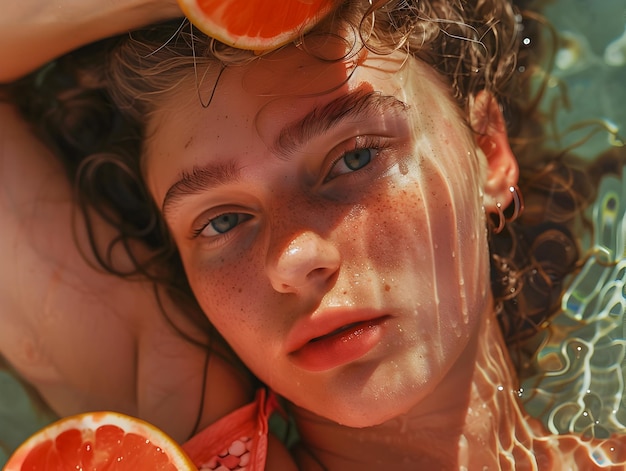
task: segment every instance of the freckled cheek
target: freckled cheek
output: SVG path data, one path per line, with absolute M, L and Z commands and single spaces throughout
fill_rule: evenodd
M 261 275 L 256 268 L 257 264 L 248 257 L 235 257 L 228 259 L 194 260 L 193 264 L 186 264 L 187 272 L 191 287 L 204 312 L 219 329 L 220 321 L 238 319 L 245 322 L 253 308 L 257 310 L 262 302 L 260 283 L 262 279 Z
M 425 226 L 425 214 L 421 195 L 412 189 L 397 188 L 392 184 L 382 188 L 370 196 L 364 210 L 360 214 L 358 220 L 347 232 L 347 237 L 351 238 L 353 250 L 360 251 L 361 261 L 365 262 L 385 278 L 383 288 L 387 291 L 393 288 L 394 284 L 402 282 L 394 276 L 410 265 L 412 272 L 416 266 L 412 264 L 425 256 L 423 248 L 429 236 L 423 233 Z
M 475 230 L 476 221 L 476 209 L 467 207 L 467 197 L 455 193 L 455 189 L 444 183 L 445 179 L 438 173 L 430 178 L 421 174 L 408 183 L 387 185 L 371 195 L 365 208 L 346 236 L 351 238 L 356 251 L 359 247 L 365 254 L 364 259 L 374 268 L 386 278 L 385 291 L 402 282 L 400 277 L 404 275 L 427 284 L 431 283 L 434 269 L 442 270 L 441 264 L 448 266 L 455 264 L 459 256 L 459 238 L 468 230 Z

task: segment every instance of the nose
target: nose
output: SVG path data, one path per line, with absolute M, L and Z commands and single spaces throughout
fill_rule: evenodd
M 293 293 L 300 294 L 326 288 L 340 267 L 341 258 L 338 249 L 333 243 L 312 231 L 305 231 L 294 236 L 285 248 L 278 253 L 274 260 L 268 263 L 269 278 L 274 289 L 281 293 Z

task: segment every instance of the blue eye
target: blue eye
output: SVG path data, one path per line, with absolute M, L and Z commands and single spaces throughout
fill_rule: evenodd
M 347 168 L 354 171 L 359 169 L 369 164 L 372 158 L 374 150 L 370 148 L 363 149 L 358 149 L 347 153 L 343 156 L 343 160 Z
M 223 233 L 227 232 L 235 227 L 239 222 L 239 214 L 235 213 L 227 213 L 219 216 L 213 219 L 209 222 L 209 226 L 213 229 L 218 233 Z
M 212 219 L 195 234 L 197 235 L 201 235 L 205 237 L 212 237 L 227 233 L 240 224 L 250 219 L 253 216 L 243 213 L 224 213 Z
M 347 152 L 338 160 L 334 164 L 326 180 L 329 180 L 340 175 L 356 171 L 366 167 L 378 153 L 378 149 L 371 147 L 363 147 L 365 148 L 360 148 Z

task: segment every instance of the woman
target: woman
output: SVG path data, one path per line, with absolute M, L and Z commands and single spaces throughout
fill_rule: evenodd
M 292 456 L 280 455 L 265 463 L 263 439 L 256 446 L 256 469 L 406 469 L 534 469 L 593 468 L 601 456 L 615 458 L 615 442 L 587 446 L 574 436 L 552 437 L 525 414 L 517 401 L 517 382 L 498 323 L 490 282 L 488 237 L 521 209 L 518 166 L 511 150 L 498 99 L 507 99 L 508 80 L 514 75 L 518 20 L 511 6 L 502 2 L 399 2 L 372 6 L 358 1 L 344 3 L 329 19 L 295 43 L 261 57 L 235 51 L 195 34 L 172 35 L 180 25 L 158 25 L 119 43 L 107 56 L 106 83 L 117 104 L 130 117 L 133 127 L 112 128 L 112 142 L 128 144 L 129 151 L 94 156 L 78 167 L 84 183 L 102 185 L 113 168 L 130 170 L 150 194 L 176 245 L 192 291 L 207 317 L 246 365 L 269 388 L 284 398 L 302 437 Z M 216 452 L 231 443 L 224 430 L 252 420 L 254 424 L 239 435 L 267 432 L 266 414 L 275 408 L 261 393 L 254 410 L 231 416 L 198 435 L 186 446 L 198 464 L 214 469 L 223 457 Z M 510 218 L 502 210 L 511 206 Z
M 521 207 L 518 166 L 509 144 L 498 99 L 506 99 L 515 65 L 518 18 L 511 6 L 500 2 L 426 2 L 370 4 L 346 1 L 329 19 L 295 43 L 260 57 L 239 53 L 210 40 L 158 26 L 121 43 L 111 52 L 107 79 L 118 106 L 143 125 L 140 163 L 124 162 L 138 169 L 176 244 L 193 294 L 211 322 L 258 379 L 286 400 L 302 439 L 293 456 L 300 469 L 560 469 L 576 466 L 590 470 L 603 459 L 620 460 L 615 442 L 587 445 L 575 436 L 552 437 L 525 415 L 518 402 L 518 386 L 496 316 L 489 274 L 488 220 L 493 216 L 495 230 L 502 230 L 507 206 L 515 216 Z M 221 444 L 229 442 L 217 429 L 208 429 L 187 447 L 194 455 L 204 437 Z

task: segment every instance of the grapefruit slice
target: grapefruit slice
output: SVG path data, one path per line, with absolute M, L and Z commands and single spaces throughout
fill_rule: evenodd
M 181 9 L 193 24 L 206 34 L 224 43 L 234 47 L 256 51 L 269 51 L 292 41 L 312 27 L 338 4 L 341 0 L 178 0 Z
M 69 470 L 100 471 L 197 471 L 182 449 L 169 437 L 157 428 L 141 420 L 114 412 L 92 412 L 78 415 L 59 420 L 33 435 L 18 448 L 9 459 L 4 469 L 6 471 L 65 471 Z

